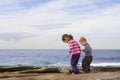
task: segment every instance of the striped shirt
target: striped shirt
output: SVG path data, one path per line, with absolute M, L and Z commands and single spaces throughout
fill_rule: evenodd
M 80 54 L 81 52 L 80 46 L 79 46 L 78 42 L 73 39 L 69 39 L 68 42 L 69 49 L 69 53 L 72 55 L 76 54 Z

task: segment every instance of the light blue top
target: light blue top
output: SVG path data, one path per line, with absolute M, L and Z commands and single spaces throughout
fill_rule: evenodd
M 83 46 L 85 46 L 85 49 L 82 51 L 85 52 L 85 56 L 92 56 L 92 49 L 88 43 L 87 43 Z

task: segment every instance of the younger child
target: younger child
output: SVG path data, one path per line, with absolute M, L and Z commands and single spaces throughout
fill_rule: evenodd
M 82 65 L 83 71 L 87 73 L 90 72 L 90 65 L 92 61 L 93 58 L 92 53 L 92 49 L 88 43 L 86 38 L 82 37 L 81 37 L 79 41 L 82 46 L 86 46 L 85 47 L 83 50 L 83 51 L 85 54 L 85 56 L 82 61 Z
M 80 57 L 81 50 L 79 44 L 78 45 L 77 41 L 74 40 L 72 35 L 66 34 L 65 33 L 62 37 L 62 41 L 66 43 L 68 43 L 69 47 L 69 52 L 65 55 L 69 56 L 69 55 L 73 56 L 71 58 L 71 68 L 73 69 L 69 70 L 69 74 L 78 74 L 79 72 L 78 68 L 77 67 L 78 62 Z

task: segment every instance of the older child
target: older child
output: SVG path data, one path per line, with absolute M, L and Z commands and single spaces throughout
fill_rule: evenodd
M 68 72 L 71 74 L 78 74 L 79 72 L 78 68 L 77 67 L 78 62 L 80 57 L 81 50 L 79 44 L 78 45 L 77 41 L 74 40 L 72 35 L 66 34 L 65 33 L 62 37 L 63 42 L 68 43 L 69 47 L 69 52 L 66 54 L 67 56 L 72 55 L 71 60 L 71 67 L 72 69 Z
M 83 71 L 87 73 L 90 72 L 90 65 L 92 61 L 93 58 L 92 53 L 92 49 L 88 43 L 86 38 L 85 37 L 81 37 L 79 41 L 81 45 L 85 46 L 85 49 L 84 47 L 83 52 L 85 52 L 85 56 L 82 61 L 82 65 Z

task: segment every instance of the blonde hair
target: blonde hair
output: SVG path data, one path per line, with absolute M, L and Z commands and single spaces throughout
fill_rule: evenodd
M 79 41 L 79 42 L 83 42 L 83 41 L 87 42 L 87 39 L 85 37 L 81 37 Z

